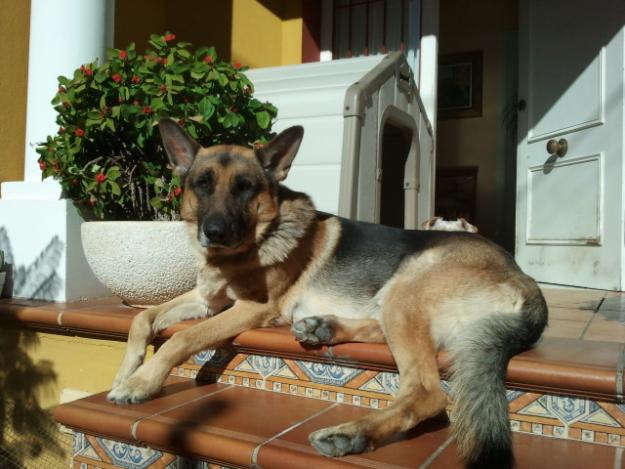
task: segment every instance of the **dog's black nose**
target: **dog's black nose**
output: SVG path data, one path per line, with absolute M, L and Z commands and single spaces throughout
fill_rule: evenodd
M 204 225 L 204 233 L 208 239 L 210 243 L 220 244 L 224 244 L 227 238 L 227 224 L 223 218 L 215 218 L 207 221 Z

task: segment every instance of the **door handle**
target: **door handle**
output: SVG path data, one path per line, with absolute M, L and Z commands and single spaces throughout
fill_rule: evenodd
M 550 155 L 560 157 L 564 157 L 568 150 L 568 143 L 566 139 L 563 138 L 558 141 L 554 139 L 549 140 L 546 146 L 547 151 Z

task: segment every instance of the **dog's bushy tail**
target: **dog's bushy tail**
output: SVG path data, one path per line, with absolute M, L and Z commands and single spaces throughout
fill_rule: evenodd
M 541 292 L 536 287 L 536 292 L 525 303 L 521 313 L 499 314 L 477 321 L 465 331 L 462 338 L 450 346 L 452 362 L 451 384 L 454 395 L 454 409 L 452 421 L 452 432 L 457 442 L 461 458 L 469 468 L 492 468 L 503 469 L 512 467 L 514 463 L 508 413 L 508 405 L 504 380 L 509 360 L 515 354 L 531 346 L 540 336 L 547 322 L 547 308 Z

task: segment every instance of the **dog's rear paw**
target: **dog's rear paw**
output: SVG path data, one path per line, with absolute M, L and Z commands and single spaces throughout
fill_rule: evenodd
M 332 427 L 319 430 L 309 435 L 309 440 L 313 447 L 323 455 L 331 457 L 339 457 L 348 454 L 361 453 L 365 451 L 369 451 L 372 447 L 371 443 L 367 437 L 359 433 L 353 433 L 349 431 L 343 431 L 338 427 Z
M 322 316 L 312 316 L 294 322 L 292 326 L 292 332 L 298 341 L 312 345 L 331 344 L 335 334 L 333 320 L 330 318 Z
M 107 400 L 116 404 L 136 404 L 145 401 L 150 398 L 152 394 L 150 387 L 138 380 L 131 377 L 113 388 L 107 395 Z

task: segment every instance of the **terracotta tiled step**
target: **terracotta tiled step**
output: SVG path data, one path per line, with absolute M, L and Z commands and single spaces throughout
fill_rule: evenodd
M 593 341 L 546 337 L 536 347 L 514 357 L 510 362 L 507 379 L 508 387 L 530 391 L 561 394 L 610 402 L 622 402 L 624 386 L 625 348 L 624 343 Z M 116 299 L 61 304 L 22 300 L 0 300 L 0 313 L 12 315 L 27 325 L 41 329 L 56 330 L 72 334 L 87 334 L 122 339 L 126 336 L 132 319 L 138 310 L 124 306 Z M 380 371 L 396 371 L 395 364 L 388 347 L 382 344 L 342 344 L 331 347 L 305 348 L 294 339 L 287 328 L 251 330 L 233 339 L 234 350 L 238 352 L 336 364 Z M 187 321 L 167 329 L 160 334 L 160 340 L 164 340 L 178 330 L 188 327 L 198 321 Z M 444 352 L 439 355 L 439 364 L 443 372 L 447 369 L 448 361 Z
M 170 378 L 162 394 L 148 402 L 132 406 L 115 406 L 105 400 L 103 393 L 57 407 L 54 414 L 58 421 L 80 432 L 122 442 L 142 444 L 176 454 L 182 454 L 232 467 L 248 467 L 255 463 L 264 468 L 291 469 L 321 467 L 330 469 L 369 468 L 461 468 L 456 458 L 454 445 L 443 422 L 433 421 L 427 422 L 408 434 L 369 453 L 331 460 L 318 455 L 308 443 L 307 436 L 311 431 L 361 417 L 375 410 L 220 384 L 200 384 L 180 378 Z M 514 434 L 514 443 L 519 469 L 562 467 L 569 469 L 593 467 L 622 468 L 615 464 L 620 454 L 617 448 L 520 434 Z

